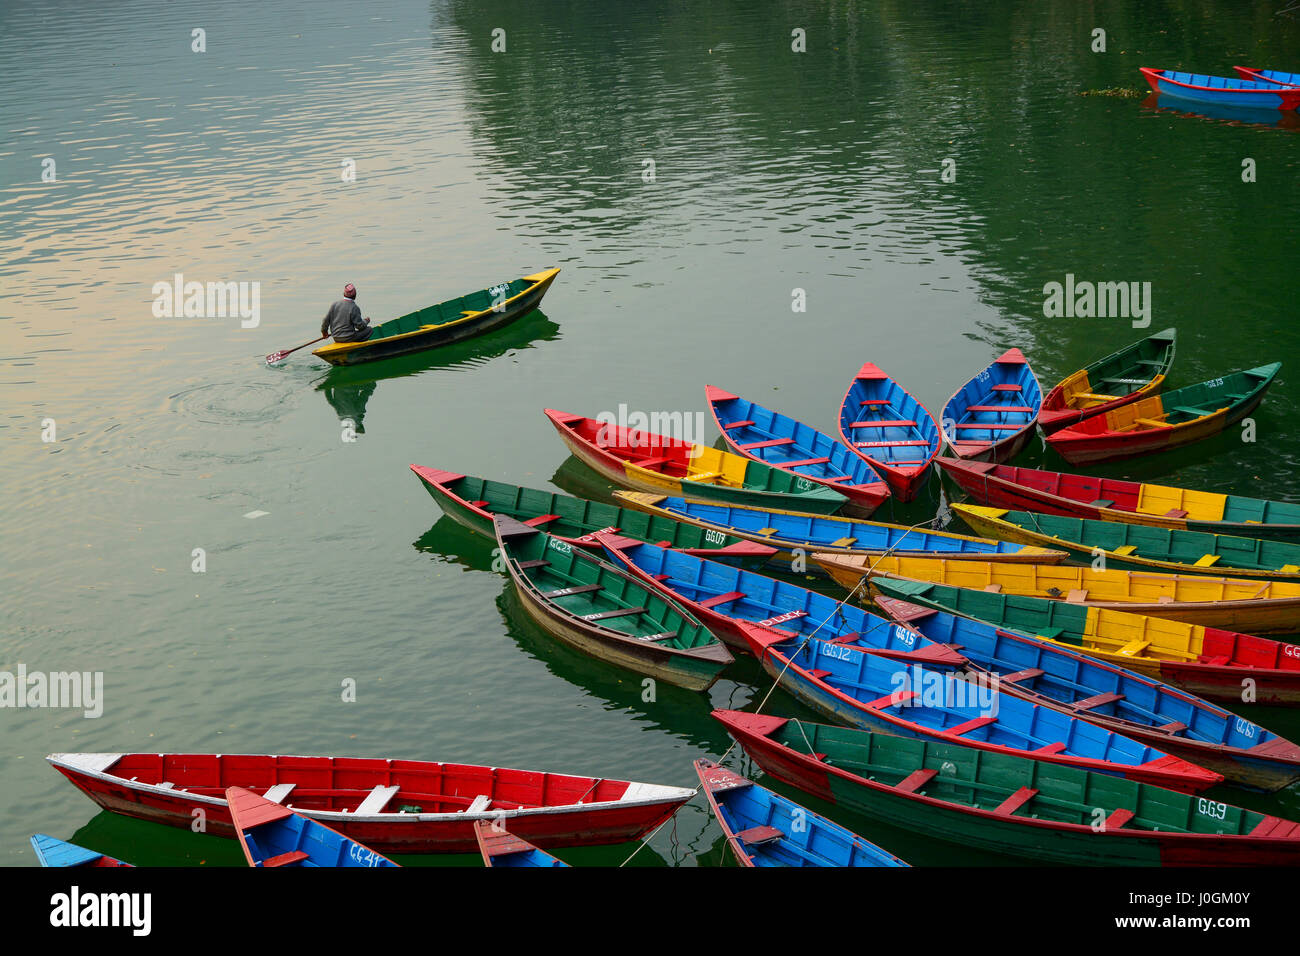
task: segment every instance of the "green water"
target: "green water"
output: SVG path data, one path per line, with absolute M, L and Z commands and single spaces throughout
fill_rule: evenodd
M 1235 434 L 1104 473 L 1294 499 L 1295 304 L 1296 130 L 1271 123 L 1201 117 L 1082 90 L 1143 89 L 1139 64 L 1228 74 L 1233 63 L 1300 70 L 1300 25 L 1266 2 L 749 3 L 312 4 L 309 20 L 276 4 L 140 3 L 6 6 L 0 13 L 0 85 L 6 104 L 0 153 L 0 621 L 0 669 L 104 671 L 105 711 L 97 720 L 66 710 L 0 710 L 0 864 L 32 865 L 28 835 L 43 830 L 141 863 L 238 864 L 236 844 L 99 813 L 41 759 L 62 750 L 326 753 L 457 760 L 694 785 L 691 759 L 728 749 L 710 706 L 746 707 L 769 686 L 753 661 L 739 661 L 707 696 L 665 689 L 643 703 L 638 680 L 555 646 L 519 613 L 485 543 L 444 518 L 405 467 L 412 462 L 539 486 L 586 487 L 540 410 L 703 412 L 703 385 L 717 384 L 831 431 L 847 380 L 867 359 L 883 366 L 936 412 L 956 387 L 1010 345 L 1023 348 L 1044 385 L 1143 334 L 1126 319 L 1044 319 L 1043 284 L 1065 278 L 1152 283 L 1152 331 L 1175 324 L 1180 345 L 1171 387 L 1280 359 L 1285 364 L 1246 444 Z M 436 354 L 334 372 L 303 350 L 274 370 L 261 356 L 309 340 L 346 281 L 377 321 L 555 264 L 563 269 L 540 314 L 490 337 Z M 238 318 L 154 318 L 152 286 L 180 271 L 188 280 L 260 282 L 260 325 L 243 329 Z M 719 863 L 720 834 L 697 798 L 633 860 L 636 865 Z M 916 864 L 989 863 L 992 859 L 837 812 L 836 818 Z M 1223 791 L 1223 798 L 1300 818 L 1300 799 Z M 561 854 L 572 862 L 622 862 L 634 846 Z M 938 510 L 937 483 L 894 518 L 917 520 Z M 1295 739 L 1297 715 L 1256 709 L 1253 718 Z M 357 442 L 342 442 L 344 416 L 363 423 Z M 1107 30 L 1107 53 L 1091 52 L 1093 28 Z M 1062 464 L 1033 446 L 1022 463 Z M 807 53 L 791 52 L 792 29 L 806 30 Z M 206 29 L 206 53 L 191 52 L 193 28 Z M 804 713 L 778 692 L 769 710 Z M 491 52 L 493 29 L 506 30 L 506 53 Z M 41 181 L 44 158 L 56 160 L 57 182 Z M 356 182 L 341 181 L 343 160 L 356 160 Z M 193 549 L 205 549 L 206 572 L 192 572 Z M 43 419 L 54 419 L 57 441 L 42 442 Z

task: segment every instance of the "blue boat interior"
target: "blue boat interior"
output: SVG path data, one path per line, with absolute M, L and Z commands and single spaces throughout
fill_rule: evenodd
M 1043 397 L 1039 385 L 1028 363 L 999 360 L 992 363 L 963 386 L 949 401 L 943 411 L 943 421 L 949 443 L 969 455 L 980 445 L 991 445 L 1012 437 L 1036 421 Z
M 840 430 L 859 453 L 893 467 L 922 466 L 928 463 L 938 451 L 940 436 L 937 425 L 929 411 L 896 382 L 868 365 L 850 386 L 840 412 Z
M 326 867 L 392 867 L 398 865 L 379 854 L 329 829 L 297 814 L 292 814 L 283 818 L 244 830 L 244 838 L 256 866 Z

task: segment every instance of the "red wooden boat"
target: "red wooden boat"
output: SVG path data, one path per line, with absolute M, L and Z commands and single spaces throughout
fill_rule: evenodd
M 694 794 L 690 789 L 629 781 L 480 766 L 397 759 L 266 755 L 121 753 L 57 753 L 45 758 L 100 807 L 129 816 L 188 829 L 201 814 L 209 833 L 230 837 L 236 836 L 224 791 L 233 784 L 258 793 L 377 851 L 405 853 L 478 853 L 473 824 L 479 820 L 499 820 L 518 836 L 542 847 L 614 844 L 638 839 L 667 819 Z

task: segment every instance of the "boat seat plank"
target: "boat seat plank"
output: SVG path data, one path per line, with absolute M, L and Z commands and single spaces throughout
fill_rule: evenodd
M 1089 502 L 1089 506 L 1108 509 L 1113 507 L 1115 503 L 1113 500 L 1100 498 Z
M 464 812 L 469 813 L 480 813 L 486 811 L 489 807 L 492 801 L 490 796 L 483 794 L 478 794 L 467 807 Z
M 472 507 L 481 508 L 487 507 L 491 503 L 486 500 L 477 500 L 475 501 L 470 501 L 469 503 Z
M 891 402 L 887 399 L 868 399 L 860 401 L 860 406 L 888 406 Z
M 1028 668 L 1009 674 L 1000 676 L 1000 681 L 1006 683 L 1014 683 L 1020 681 L 1029 680 L 1045 675 L 1045 670 L 1038 668 Z
M 304 860 L 309 859 L 309 854 L 300 850 L 294 850 L 268 858 L 259 865 L 264 868 L 273 868 L 287 865 Z
M 517 565 L 520 569 L 525 570 L 541 567 L 545 567 L 550 565 L 550 561 L 545 559 L 532 559 L 518 562 Z
M 766 527 L 757 530 L 755 533 L 761 535 L 768 536 L 777 533 L 779 529 L 772 527 Z
M 967 411 L 972 412 L 1005 412 L 1028 413 L 1033 412 L 1032 408 L 1027 406 L 999 405 L 972 405 L 967 407 Z
M 1126 556 L 1134 553 L 1137 549 L 1136 545 L 1126 544 L 1114 549 L 1113 553 L 1122 556 Z
M 1030 752 L 1048 755 L 1062 753 L 1066 748 L 1066 744 L 1060 741 L 1049 743 Z
M 1161 420 L 1145 418 L 1140 418 L 1136 420 L 1135 424 L 1144 426 L 1148 428 L 1164 428 L 1173 427 Z
M 1209 567 L 1213 565 L 1219 560 L 1221 556 L 1217 554 L 1207 554 L 1198 559 L 1193 565 L 1193 567 Z
M 736 833 L 736 838 L 747 846 L 758 846 L 784 839 L 785 835 L 782 831 L 774 827 L 765 825 L 758 825 Z
M 1189 513 L 1187 510 L 1174 508 L 1167 511 L 1164 516 L 1171 518 L 1183 518 L 1187 517 Z
M 783 437 L 739 445 L 737 447 L 744 451 L 747 451 L 790 444 L 794 444 L 794 438 Z
M 964 735 L 980 728 L 996 722 L 997 718 L 989 716 L 984 716 L 973 718 L 948 729 L 948 733 L 955 735 Z
M 853 536 L 846 536 L 835 540 L 830 545 L 831 547 L 842 548 L 847 548 L 853 545 L 857 540 L 857 538 Z
M 802 467 L 806 466 L 815 465 L 826 464 L 830 462 L 830 457 L 816 457 L 800 460 L 778 463 L 781 467 L 788 468 Z
M 865 706 L 872 709 L 881 709 L 893 706 L 899 706 L 919 696 L 915 691 L 905 691 L 900 693 L 892 693 L 866 703 Z
M 620 617 L 638 615 L 646 612 L 648 608 L 642 607 L 629 607 L 591 614 L 581 616 L 584 621 L 601 621 Z
M 720 471 L 713 471 L 711 472 L 704 472 L 696 474 L 687 474 L 683 480 L 697 482 L 704 481 L 708 481 L 718 477 L 722 474 Z
M 648 642 L 662 642 L 675 639 L 678 635 L 676 631 L 668 631 L 666 632 L 661 632 L 657 634 L 642 636 L 637 639 Z
M 522 523 L 530 527 L 538 527 L 554 521 L 559 520 L 561 516 L 554 514 L 546 514 L 527 519 Z
M 1135 817 L 1134 812 L 1126 808 L 1118 808 L 1108 815 L 1103 824 L 1103 831 L 1111 829 L 1118 829 L 1123 827 Z
M 990 583 L 982 589 L 984 592 L 993 593 L 1000 593 L 1002 589 L 1002 585 L 999 583 Z
M 1066 603 L 1081 604 L 1085 602 L 1089 593 L 1087 589 L 1071 589 L 1066 596 Z
M 1018 430 L 1024 427 L 1024 423 L 958 423 L 954 427 L 959 430 Z
M 291 791 L 295 788 L 296 784 L 292 783 L 280 783 L 272 786 L 264 792 L 263 798 L 273 803 L 282 804 Z
M 1074 703 L 1073 707 L 1080 710 L 1090 710 L 1123 700 L 1125 699 L 1125 695 L 1120 693 L 1108 692 L 1095 695 Z
M 992 386 L 992 391 L 999 392 L 1021 392 L 1022 390 L 1021 386 L 1017 384 L 1000 384 Z
M 1138 655 L 1148 647 L 1150 642 L 1138 639 L 1130 642 L 1119 649 L 1118 654 L 1131 657 Z
M 595 592 L 603 590 L 604 586 L 600 584 L 589 584 L 562 588 L 542 593 L 542 597 L 550 599 L 577 594 L 582 594 Z
M 1202 660 L 1199 662 L 1211 666 L 1222 666 L 1228 664 L 1230 659 L 1227 655 L 1216 655 L 1218 656 L 1209 657 Z
M 934 779 L 938 774 L 939 770 L 932 768 L 922 768 L 913 772 L 895 786 L 896 790 L 903 792 L 914 793 Z
M 397 785 L 389 786 L 377 785 L 364 799 L 354 812 L 357 815 L 367 815 L 382 812 L 387 805 L 400 789 Z
M 862 420 L 851 423 L 850 428 L 875 428 L 898 427 L 911 427 L 916 425 L 915 420 L 895 419 L 890 420 L 884 419 L 879 420 Z
M 1036 789 L 1023 786 L 1006 798 L 993 812 L 997 815 L 1010 817 L 1017 810 L 1023 807 L 1040 792 Z
M 632 464 L 645 469 L 652 470 L 659 466 L 670 462 L 672 459 L 666 456 L 638 459 L 628 459 Z
M 1172 733 L 1179 733 L 1189 729 L 1185 723 L 1175 721 L 1160 726 L 1155 729 Z
M 731 430 L 739 428 L 752 426 L 756 423 L 752 420 L 742 420 L 724 424 L 722 426 L 723 430 Z
M 746 592 L 734 591 L 718 594 L 698 602 L 701 607 L 707 608 L 711 608 L 747 597 Z

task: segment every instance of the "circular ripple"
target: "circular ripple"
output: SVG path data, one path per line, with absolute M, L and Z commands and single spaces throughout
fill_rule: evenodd
M 210 383 L 183 390 L 167 397 L 169 410 L 201 422 L 220 425 L 263 424 L 278 420 L 292 409 L 293 404 L 288 399 L 293 390 L 292 386 L 278 387 L 269 383 Z

